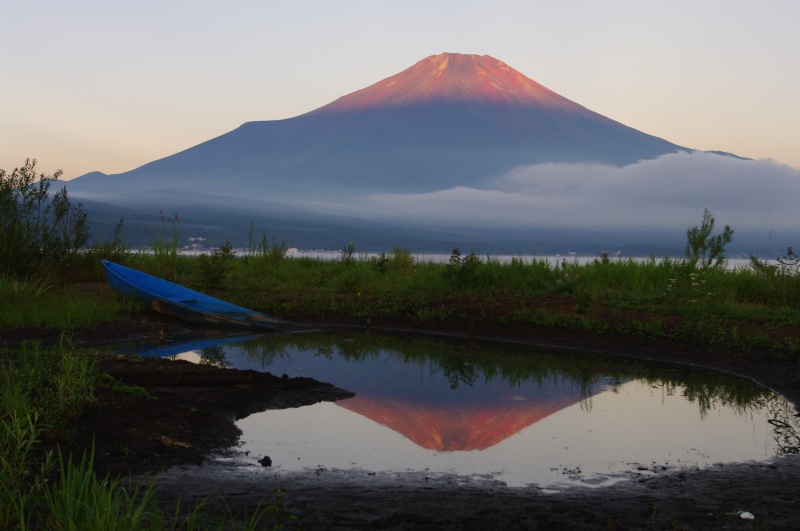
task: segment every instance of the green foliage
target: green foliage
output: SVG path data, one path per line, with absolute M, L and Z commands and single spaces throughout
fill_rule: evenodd
M 77 326 L 83 326 L 117 320 L 128 319 L 143 307 L 142 303 L 133 299 L 118 297 L 110 297 L 103 291 L 84 288 L 78 285 L 56 286 L 44 278 L 22 279 L 0 274 L 0 327 L 26 327 L 41 326 L 64 330 Z M 85 266 L 88 275 L 93 276 L 97 261 Z
M 28 527 L 32 507 L 43 493 L 46 485 L 46 478 L 53 465 L 50 452 L 39 459 L 39 468 L 35 468 L 35 454 L 36 446 L 40 441 L 43 430 L 38 414 L 34 411 L 12 408 L 11 412 L 4 412 L 0 417 L 0 529 L 16 527 L 22 529 Z M 3 405 L 8 407 L 9 387 L 4 387 Z M 10 391 L 16 392 L 17 388 Z
M 691 227 L 687 231 L 687 244 L 685 250 L 685 255 L 691 268 L 695 268 L 699 262 L 702 269 L 712 267 L 719 268 L 724 265 L 726 257 L 724 251 L 725 246 L 732 242 L 734 231 L 727 224 L 722 234 L 711 236 L 716 220 L 706 208 L 700 226 Z
M 415 264 L 415 259 L 411 254 L 410 250 L 396 247 L 392 250 L 391 255 L 381 251 L 377 256 L 370 257 L 369 261 L 373 268 L 383 275 L 390 271 L 396 273 L 405 273 L 407 274 L 412 272 Z
M 48 437 L 54 438 L 63 433 L 74 419 L 78 417 L 86 406 L 95 401 L 94 390 L 96 383 L 96 377 L 94 359 L 87 353 L 72 346 L 68 340 L 64 339 L 60 346 L 45 350 L 37 344 L 23 346 L 12 362 L 5 361 L 0 381 L 3 385 L 3 404 L 0 408 L 0 413 L 6 414 L 31 412 L 47 430 Z
M 78 351 L 66 342 L 51 351 L 45 351 L 37 345 L 26 345 L 12 358 L 0 359 L 0 470 L 0 529 L 14 525 L 23 529 L 28 526 L 32 508 L 45 491 L 47 476 L 53 464 L 50 454 L 36 455 L 35 451 L 42 438 L 55 439 L 71 430 L 71 424 L 94 398 L 95 373 L 93 360 L 85 353 Z
M 181 234 L 181 230 L 179 225 L 181 219 L 178 213 L 171 217 L 164 215 L 163 210 L 159 210 L 160 224 L 157 228 L 147 227 L 150 233 L 152 243 L 151 252 L 153 259 L 150 271 L 157 276 L 171 280 L 175 279 L 178 273 L 179 245 Z
M 47 527 L 53 529 L 76 530 L 92 529 L 115 530 L 139 530 L 144 528 L 153 513 L 155 492 L 154 483 L 143 489 L 139 487 L 128 489 L 123 487 L 120 480 L 111 480 L 109 476 L 100 479 L 93 470 L 93 462 L 94 450 L 88 456 L 84 456 L 79 463 L 75 464 L 71 457 L 67 458 L 59 455 L 59 482 L 44 491 L 44 498 L 48 509 L 46 517 L 41 518 L 47 521 Z
M 479 280 L 478 270 L 483 263 L 480 257 L 477 256 L 473 250 L 468 256 L 463 256 L 460 250 L 456 248 L 452 252 L 447 265 L 447 271 L 450 278 L 455 284 L 460 286 L 471 285 L 476 285 Z
M 754 256 L 750 257 L 752 269 L 766 277 L 788 277 L 800 274 L 800 258 L 794 252 L 792 246 L 788 247 L 786 255 L 777 259 L 778 264 L 774 265 L 760 260 Z
M 200 273 L 200 285 L 202 289 L 215 289 L 219 287 L 221 282 L 230 274 L 232 260 L 235 256 L 231 243 L 227 240 L 219 249 L 212 251 L 211 256 L 204 254 L 200 255 L 197 260 Z
M 273 264 L 279 262 L 285 258 L 291 244 L 284 241 L 278 242 L 274 238 L 268 239 L 268 234 L 264 232 L 259 242 L 255 242 L 253 236 L 253 226 L 251 222 L 249 234 L 249 241 L 248 250 L 246 257 L 254 260 Z
M 748 292 L 754 299 L 758 298 L 761 303 L 767 302 L 772 305 L 782 305 L 788 307 L 797 307 L 800 296 L 800 259 L 794 252 L 792 247 L 788 247 L 786 255 L 777 259 L 777 264 L 770 264 L 751 256 L 751 269 L 752 275 L 747 286 Z
M 355 246 L 353 242 L 349 242 L 348 244 L 343 247 L 340 258 L 341 263 L 348 265 L 352 265 L 356 263 L 355 250 L 356 250 Z
M 166 259 L 173 260 L 177 257 L 178 251 L 178 246 L 181 232 L 179 228 L 180 216 L 177 212 L 173 217 L 165 217 L 162 209 L 159 213 L 161 223 L 159 227 L 151 231 L 152 248 L 154 256 L 158 259 Z
M 10 174 L 0 168 L 0 271 L 17 277 L 38 276 L 48 267 L 68 265 L 77 257 L 89 239 L 87 216 L 81 204 L 73 205 L 67 195 L 66 187 L 51 194 L 50 189 L 62 173 L 59 169 L 52 175 L 36 174 L 36 160 L 27 159 L 22 167 L 14 169 Z
M 86 252 L 88 262 L 93 263 L 97 263 L 101 258 L 115 262 L 122 262 L 129 256 L 131 251 L 122 238 L 122 231 L 124 227 L 124 219 L 121 218 L 115 227 L 113 239 L 109 241 L 99 242 L 94 242 L 92 246 Z
M 787 248 L 787 253 L 784 257 L 778 258 L 778 273 L 781 275 L 796 275 L 800 274 L 800 258 L 794 252 L 791 246 Z
M 637 260 L 625 259 L 568 264 L 564 269 L 545 260 L 515 258 L 504 264 L 495 259 L 454 252 L 447 264 L 412 259 L 409 252 L 398 249 L 369 258 L 346 252 L 343 259 L 330 260 L 299 257 L 284 260 L 267 275 L 253 275 L 249 265 L 235 259 L 225 293 L 217 294 L 237 304 L 294 320 L 334 314 L 339 318 L 376 322 L 385 317 L 410 318 L 421 324 L 454 321 L 501 324 L 515 322 L 550 326 L 687 338 L 742 347 L 764 345 L 776 352 L 794 348 L 796 340 L 791 330 L 783 337 L 780 331 L 800 325 L 800 275 L 789 275 L 779 281 L 759 276 L 750 269 L 690 268 L 686 260 L 662 259 Z M 772 339 L 767 342 L 753 335 L 757 329 L 769 329 Z
M 249 243 L 248 248 L 242 260 L 246 267 L 249 276 L 255 278 L 264 279 L 271 278 L 279 274 L 283 263 L 287 255 L 290 245 L 283 241 L 278 242 L 273 238 L 269 239 L 266 232 L 262 233 L 260 241 L 256 242 L 253 236 L 253 226 L 251 223 L 249 234 Z

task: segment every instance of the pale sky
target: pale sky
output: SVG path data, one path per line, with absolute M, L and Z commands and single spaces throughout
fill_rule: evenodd
M 475 1 L 263 1 L 141 0 L 134 2 L 74 0 L 0 0 L 0 168 L 9 170 L 37 157 L 40 170 L 49 173 L 60 167 L 66 180 L 94 170 L 121 173 L 219 136 L 248 121 L 279 119 L 297 116 L 396 73 L 430 55 L 448 52 L 487 54 L 501 60 L 554 91 L 590 109 L 642 131 L 690 148 L 723 151 L 800 167 L 800 0 L 653 0 Z

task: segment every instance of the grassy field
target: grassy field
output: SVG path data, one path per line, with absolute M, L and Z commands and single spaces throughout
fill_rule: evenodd
M 211 294 L 240 305 L 284 317 L 334 316 L 357 323 L 387 319 L 401 319 L 422 325 L 461 321 L 475 327 L 483 324 L 527 324 L 640 334 L 767 350 L 777 355 L 800 353 L 800 278 L 797 261 L 792 253 L 775 265 L 760 263 L 733 270 L 694 263 L 686 259 L 610 260 L 604 256 L 586 264 L 568 263 L 564 268 L 542 260 L 513 259 L 506 264 L 490 257 L 453 253 L 448 264 L 418 261 L 406 250 L 400 249 L 367 258 L 346 247 L 338 259 L 288 258 L 281 252 L 243 252 L 241 257 L 227 248 L 202 257 L 184 257 L 179 255 L 131 254 L 124 260 L 128 265 Z
M 447 264 L 417 261 L 402 248 L 368 258 L 345 249 L 339 259 L 288 258 L 281 252 L 243 252 L 241 256 L 226 248 L 207 256 L 189 257 L 174 253 L 129 253 L 119 260 L 127 265 L 163 277 L 243 306 L 287 318 L 329 316 L 360 323 L 384 319 L 401 319 L 421 325 L 460 321 L 475 326 L 486 324 L 527 324 L 640 334 L 767 350 L 777 355 L 800 353 L 800 276 L 792 254 L 780 265 L 762 264 L 730 270 L 719 267 L 701 267 L 684 259 L 612 260 L 602 257 L 587 264 L 568 263 L 564 268 L 542 260 L 515 259 L 503 264 L 492 258 L 454 253 Z M 31 280 L 0 277 L 0 297 L 9 303 L 0 308 L 0 328 L 54 327 L 59 329 L 136 318 L 142 306 L 104 291 L 102 269 L 95 263 L 81 277 L 93 282 L 60 284 L 48 277 Z

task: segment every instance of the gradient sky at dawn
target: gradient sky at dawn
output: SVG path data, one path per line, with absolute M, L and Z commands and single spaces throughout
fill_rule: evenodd
M 247 121 L 288 118 L 307 112 L 400 71 L 429 55 L 445 52 L 489 54 L 558 93 L 604 115 L 645 132 L 696 149 L 729 151 L 745 157 L 768 158 L 800 169 L 800 2 L 793 0 L 562 1 L 357 1 L 321 2 L 141 0 L 137 2 L 0 0 L 0 168 L 10 170 L 29 157 L 39 159 L 39 170 L 49 173 L 60 167 L 66 180 L 97 169 L 108 174 L 126 171 L 220 135 Z

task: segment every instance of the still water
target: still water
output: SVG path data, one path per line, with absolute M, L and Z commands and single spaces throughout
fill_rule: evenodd
M 534 485 L 555 489 L 571 485 L 606 485 L 635 474 L 650 474 L 687 467 L 702 468 L 716 464 L 767 460 L 785 452 L 776 423 L 797 422 L 792 406 L 778 395 L 747 380 L 713 372 L 648 366 L 629 361 L 542 354 L 529 348 L 361 333 L 347 334 L 316 334 L 251 337 L 225 344 L 197 343 L 149 352 L 221 366 L 314 378 L 356 393 L 355 398 L 303 407 L 258 413 L 236 422 L 243 433 L 239 457 L 254 465 L 266 454 L 273 460 L 272 472 L 352 470 L 368 473 L 403 473 L 446 474 L 498 481 L 511 486 Z

